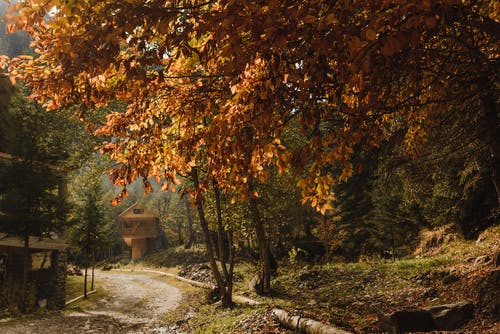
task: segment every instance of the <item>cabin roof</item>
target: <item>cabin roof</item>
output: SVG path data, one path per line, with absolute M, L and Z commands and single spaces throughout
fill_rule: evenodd
M 119 217 L 124 218 L 158 218 L 158 216 L 153 213 L 149 210 L 143 205 L 137 202 L 119 214 Z M 142 210 L 142 213 L 138 212 L 134 212 L 134 210 Z
M 29 249 L 50 250 L 63 250 L 67 248 L 67 244 L 63 240 L 59 239 L 53 239 L 46 237 L 29 236 Z M 15 247 L 24 248 L 24 241 L 22 237 L 6 234 L 8 233 L 0 233 L 0 246 Z

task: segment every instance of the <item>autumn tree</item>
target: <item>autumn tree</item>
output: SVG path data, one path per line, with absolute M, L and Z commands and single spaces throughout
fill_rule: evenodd
M 406 154 L 417 155 L 428 138 L 428 129 L 439 125 L 436 120 L 452 118 L 459 114 L 474 114 L 482 120 L 481 138 L 491 154 L 486 164 L 498 194 L 499 148 L 497 110 L 497 53 L 498 5 L 494 1 L 464 2 L 455 0 L 378 2 L 284 1 L 83 1 L 73 2 L 32 0 L 14 4 L 11 11 L 9 30 L 27 29 L 34 40 L 36 57 L 13 59 L 10 73 L 27 81 L 34 89 L 34 96 L 50 109 L 58 109 L 77 103 L 83 108 L 104 105 L 117 98 L 127 106 L 125 112 L 111 112 L 99 132 L 116 138 L 101 147 L 120 163 L 111 172 L 115 184 L 124 186 L 137 178 L 143 178 L 148 189 L 147 177 L 156 176 L 164 180 L 166 188 L 175 181 L 179 172 L 188 176 L 194 166 L 203 169 L 193 193 L 198 200 L 214 179 L 222 189 L 242 200 L 250 200 L 261 253 L 266 290 L 270 280 L 266 247 L 268 240 L 262 233 L 256 199 L 255 182 L 269 177 L 265 166 L 275 165 L 280 172 L 297 171 L 303 198 L 323 213 L 332 208 L 333 185 L 347 180 L 355 169 L 352 160 L 355 151 L 377 147 L 390 140 L 401 140 Z M 302 146 L 291 148 L 282 144 L 281 136 L 295 119 L 306 139 Z M 331 165 L 339 171 L 333 175 Z

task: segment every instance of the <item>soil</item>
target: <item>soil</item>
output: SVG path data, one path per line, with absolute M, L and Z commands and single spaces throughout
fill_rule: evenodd
M 96 279 L 100 281 L 102 286 L 96 288 L 107 290 L 106 294 L 96 294 L 91 296 L 93 303 L 82 303 L 81 311 L 66 314 L 58 313 L 50 313 L 5 319 L 0 322 L 0 332 L 7 334 L 46 333 L 55 334 L 78 333 L 82 332 L 89 333 L 155 333 L 160 334 L 167 333 L 182 334 L 182 332 L 174 330 L 167 325 L 162 323 L 161 317 L 178 306 L 182 298 L 181 292 L 176 288 L 169 285 L 160 279 L 136 273 L 117 273 L 96 271 Z

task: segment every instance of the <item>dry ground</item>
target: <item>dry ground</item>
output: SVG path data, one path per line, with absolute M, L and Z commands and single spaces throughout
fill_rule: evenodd
M 181 332 L 172 330 L 161 322 L 161 317 L 177 307 L 182 298 L 180 290 L 168 284 L 160 278 L 133 273 L 96 272 L 96 279 L 102 285 L 97 287 L 98 291 L 107 291 L 89 296 L 89 300 L 73 305 L 65 313 L 42 313 L 30 316 L 18 317 L 0 320 L 0 333 L 11 334 L 26 334 L 31 333 L 50 334 L 87 333 L 173 333 L 181 334 Z

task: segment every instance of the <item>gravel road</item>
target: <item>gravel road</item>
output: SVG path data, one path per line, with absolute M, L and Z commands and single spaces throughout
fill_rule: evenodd
M 178 289 L 167 284 L 161 279 L 138 273 L 120 273 L 96 271 L 96 278 L 102 286 L 96 288 L 107 290 L 107 294 L 99 298 L 98 295 L 91 296 L 91 298 L 98 298 L 96 303 L 87 309 L 69 314 L 53 314 L 29 316 L 12 319 L 5 319 L 0 321 L 0 333 L 11 334 L 25 334 L 29 333 L 52 334 L 101 333 L 135 333 L 180 334 L 182 333 L 161 324 L 160 316 L 176 308 L 182 297 L 181 293 Z

